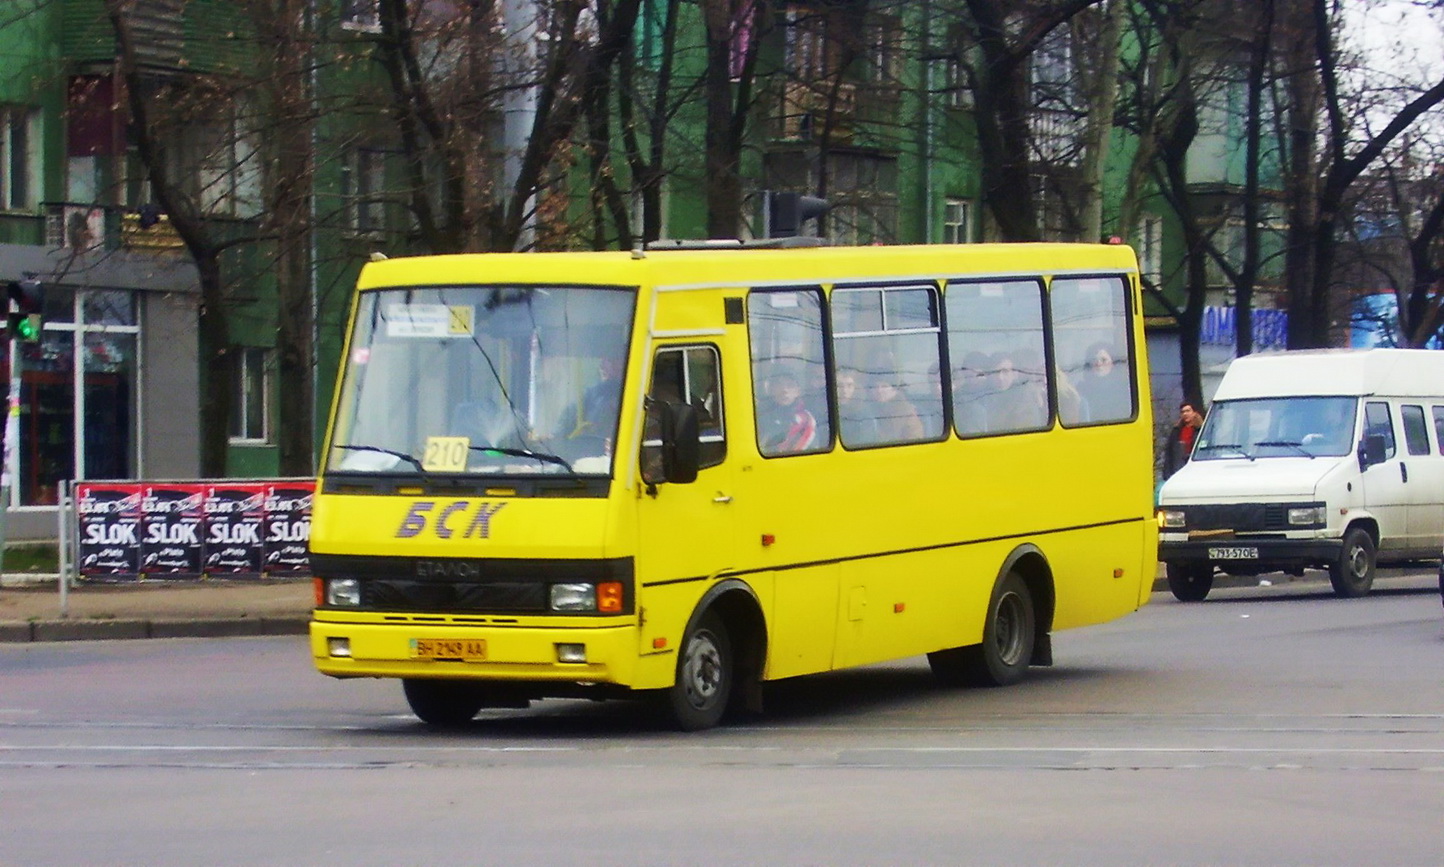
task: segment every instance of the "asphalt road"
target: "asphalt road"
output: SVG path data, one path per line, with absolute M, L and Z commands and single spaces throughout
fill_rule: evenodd
M 466 730 L 433 733 L 410 717 L 394 681 L 332 681 L 314 673 L 301 637 L 0 645 L 0 864 L 292 865 L 445 864 L 1438 864 L 1444 789 L 1444 617 L 1433 572 L 1385 576 L 1365 600 L 1335 600 L 1324 581 L 1217 590 L 1205 603 L 1182 605 L 1165 593 L 1125 620 L 1055 636 L 1056 664 L 1003 691 L 935 688 L 921 658 L 774 684 L 764 716 L 694 736 L 665 731 L 637 704 L 548 701 L 524 711 L 490 711 Z

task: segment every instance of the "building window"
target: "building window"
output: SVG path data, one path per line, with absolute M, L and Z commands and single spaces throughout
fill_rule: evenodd
M 1146 284 L 1157 289 L 1162 283 L 1162 247 L 1163 221 L 1161 217 L 1154 215 L 1146 215 L 1141 221 L 1136 251 L 1138 256 L 1142 276 Z
M 381 29 L 379 18 L 379 0 L 341 0 L 340 7 L 340 22 L 343 29 L 360 32 L 371 33 L 379 33 Z
M 0 106 L 0 210 L 29 210 L 35 208 L 36 166 L 35 142 L 38 122 L 38 111 L 27 107 L 11 106 Z
M 8 506 L 55 505 L 60 484 L 67 480 L 128 479 L 137 476 L 138 363 L 139 332 L 135 292 L 86 290 L 75 292 L 52 286 L 46 291 L 43 329 L 39 342 L 13 342 L 1 357 L 0 374 L 8 380 L 11 363 L 20 365 L 19 447 L 12 459 L 12 478 L 17 479 Z
M 231 442 L 250 443 L 264 443 L 270 440 L 268 395 L 269 391 L 269 349 L 239 346 L 236 350 L 233 384 L 230 436 Z
M 384 224 L 385 152 L 374 147 L 357 147 L 351 151 L 342 172 L 342 194 L 346 202 L 348 227 L 356 234 L 369 235 L 383 231 Z
M 972 204 L 969 200 L 950 198 L 945 201 L 942 238 L 942 242 L 951 244 L 970 243 L 973 239 L 973 231 Z

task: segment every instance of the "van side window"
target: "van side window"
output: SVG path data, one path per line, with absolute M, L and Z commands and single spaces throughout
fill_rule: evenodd
M 1407 450 L 1409 455 L 1424 455 L 1430 453 L 1426 419 L 1422 407 L 1415 405 L 1403 405 L 1401 409 L 1401 417 L 1403 424 Z
M 753 290 L 748 297 L 748 321 L 757 439 L 760 454 L 767 457 L 829 451 L 833 441 L 828 405 L 821 291 L 815 289 Z
M 1383 402 L 1370 402 L 1366 404 L 1365 427 L 1364 436 L 1379 435 L 1383 437 L 1385 445 L 1385 460 L 1392 459 L 1396 453 L 1396 448 L 1391 417 L 1388 404 Z
M 1444 406 L 1436 406 L 1431 407 L 1435 431 L 1435 437 L 1439 453 L 1444 455 Z

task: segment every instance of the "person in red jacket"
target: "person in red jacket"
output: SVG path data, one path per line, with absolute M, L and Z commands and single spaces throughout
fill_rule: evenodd
M 1171 476 L 1188 461 L 1196 438 L 1203 422 L 1203 417 L 1188 400 L 1180 405 L 1179 421 L 1172 428 L 1164 448 L 1162 474 L 1165 479 Z

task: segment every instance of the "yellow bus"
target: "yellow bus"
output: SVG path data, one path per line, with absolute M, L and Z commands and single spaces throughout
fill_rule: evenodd
M 460 724 L 485 707 L 523 707 L 538 698 L 652 696 L 682 730 L 715 726 L 728 709 L 760 710 L 764 682 L 923 654 L 943 682 L 1004 686 L 1052 659 L 1052 632 L 1115 619 L 1147 601 L 1156 569 L 1150 405 L 1136 259 L 1127 246 L 1043 244 L 667 249 L 626 252 L 455 255 L 374 261 L 361 274 L 316 497 L 310 543 L 317 597 L 310 633 L 315 666 L 331 677 L 399 677 L 412 712 L 430 725 Z

